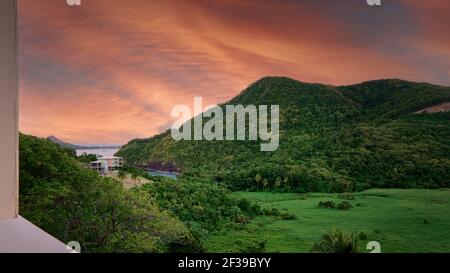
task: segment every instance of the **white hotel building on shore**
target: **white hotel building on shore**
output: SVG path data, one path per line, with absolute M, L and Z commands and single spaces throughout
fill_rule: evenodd
M 109 156 L 107 157 L 100 157 L 95 161 L 91 162 L 90 165 L 91 169 L 96 171 L 100 174 L 102 175 L 110 173 L 118 170 L 122 168 L 123 166 L 123 162 L 124 162 L 122 157 Z

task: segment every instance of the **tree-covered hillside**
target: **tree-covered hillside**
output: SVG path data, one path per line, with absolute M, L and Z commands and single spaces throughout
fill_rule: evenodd
M 187 227 L 170 212 L 160 208 L 156 201 L 151 195 L 136 191 L 128 191 L 123 188 L 120 182 L 109 178 L 101 177 L 96 173 L 86 168 L 62 148 L 50 141 L 21 134 L 20 139 L 20 214 L 63 242 L 77 241 L 81 244 L 83 252 L 156 252 L 171 251 L 172 245 L 188 245 L 193 242 L 191 234 Z
M 268 190 L 301 192 L 312 191 L 349 191 L 377 187 L 399 187 L 403 188 L 418 187 L 433 188 L 450 186 L 450 113 L 412 114 L 422 109 L 441 103 L 450 101 L 450 88 L 421 83 L 415 83 L 398 80 L 383 80 L 367 82 L 355 85 L 338 87 L 318 84 L 308 84 L 282 77 L 267 77 L 256 82 L 226 104 L 239 105 L 280 105 L 280 146 L 276 152 L 261 152 L 259 141 L 174 141 L 169 132 L 147 139 L 132 140 L 117 153 L 131 165 L 141 165 L 156 161 L 176 164 L 185 175 L 205 178 L 228 185 L 232 190 Z
M 83 252 L 205 252 L 204 244 L 210 232 L 244 223 L 256 215 L 274 215 L 277 211 L 263 211 L 259 207 L 246 202 L 241 202 L 228 196 L 229 191 L 221 185 L 198 179 L 174 179 L 155 177 L 146 185 L 126 190 L 120 180 L 101 176 L 87 168 L 83 158 L 75 158 L 69 150 L 47 140 L 20 134 L 20 211 L 21 215 L 63 242 L 77 241 L 81 244 Z

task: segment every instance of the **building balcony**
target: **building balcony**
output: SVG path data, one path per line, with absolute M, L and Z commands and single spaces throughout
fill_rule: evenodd
M 74 251 L 64 244 L 48 234 L 25 219 L 19 216 L 18 218 L 6 220 L 0 220 L 0 253 L 70 253 Z

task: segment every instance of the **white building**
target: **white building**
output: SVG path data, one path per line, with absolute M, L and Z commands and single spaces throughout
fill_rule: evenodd
M 107 157 L 100 157 L 95 161 L 91 162 L 90 165 L 91 169 L 94 170 L 103 175 L 104 174 L 110 173 L 118 170 L 122 168 L 123 166 L 123 158 L 121 157 L 109 156 Z

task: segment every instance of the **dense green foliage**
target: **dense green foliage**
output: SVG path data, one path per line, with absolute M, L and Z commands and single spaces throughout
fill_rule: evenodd
M 228 197 L 228 193 L 224 188 L 214 184 L 205 182 L 189 181 L 181 179 L 177 180 L 165 178 L 160 178 L 160 182 L 144 185 L 140 191 L 148 193 L 149 196 L 154 196 L 157 201 L 159 206 L 172 212 L 189 227 L 193 235 L 197 240 L 197 245 L 195 249 L 187 249 L 184 245 L 182 249 L 186 251 L 203 251 L 203 242 L 207 237 L 208 233 L 224 225 L 232 223 L 243 217 L 241 210 L 237 207 L 236 202 Z
M 47 140 L 20 135 L 20 207 L 22 215 L 63 242 L 76 241 L 81 242 L 84 252 L 202 252 L 206 250 L 204 245 L 209 233 L 221 229 L 233 228 L 248 221 L 251 217 L 266 215 L 290 217 L 287 213 L 282 215 L 277 209 L 261 209 L 259 205 L 252 204 L 246 200 L 236 200 L 229 197 L 229 191 L 219 184 L 187 177 L 182 177 L 176 180 L 162 177 L 151 177 L 141 170 L 127 166 L 118 173 L 119 180 L 99 176 L 85 166 L 86 157 L 74 158 L 68 155 L 65 149 Z M 129 190 L 125 190 L 120 180 L 124 178 L 128 172 L 133 177 L 150 177 L 153 182 L 144 186 Z
M 205 251 L 204 245 L 207 240 L 210 233 L 222 229 L 226 230 L 238 228 L 245 224 L 253 217 L 264 215 L 286 218 L 288 220 L 293 218 L 291 214 L 283 213 L 274 208 L 268 208 L 262 209 L 259 205 L 251 203 L 245 199 L 237 200 L 229 197 L 229 191 L 219 184 L 187 178 L 180 178 L 176 180 L 163 177 L 152 178 L 157 182 L 142 186 L 138 191 L 144 192 L 153 197 L 161 208 L 169 210 L 188 226 L 195 240 L 195 244 L 186 245 L 178 244 L 173 249 L 174 251 L 193 252 L 200 252 Z
M 22 215 L 57 238 L 64 242 L 77 241 L 81 243 L 84 252 L 154 252 L 169 251 L 172 244 L 180 244 L 189 245 L 194 241 L 185 225 L 169 212 L 160 208 L 157 203 L 150 195 L 135 191 L 125 191 L 119 181 L 101 177 L 96 173 L 84 167 L 82 163 L 71 157 L 59 146 L 49 141 L 28 136 L 20 135 L 20 210 Z
M 93 154 L 89 154 L 85 153 L 77 157 L 78 160 L 85 163 L 90 163 L 94 161 L 97 161 L 97 155 Z
M 318 84 L 307 84 L 286 78 L 264 78 L 250 86 L 227 104 L 280 105 L 280 148 L 275 152 L 261 152 L 259 143 L 254 141 L 174 141 L 169 132 L 147 139 L 132 140 L 117 153 L 130 163 L 138 165 L 154 161 L 175 163 L 186 176 L 201 177 L 227 185 L 232 190 L 274 191 L 285 192 L 308 192 L 313 191 L 330 192 L 358 191 L 370 188 L 437 188 L 450 186 L 450 113 L 414 114 L 423 108 L 450 101 L 450 88 L 398 80 L 380 80 L 349 86 L 336 87 Z

